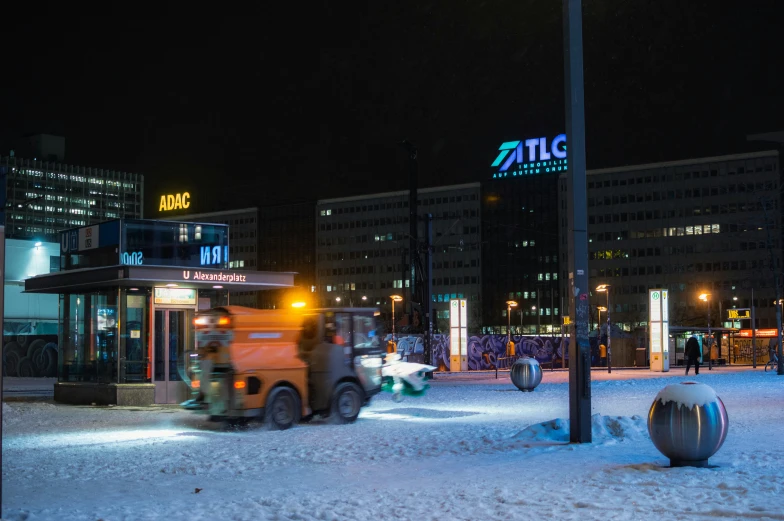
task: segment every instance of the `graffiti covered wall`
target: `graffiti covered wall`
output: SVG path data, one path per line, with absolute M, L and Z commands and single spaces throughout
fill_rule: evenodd
M 3 376 L 16 377 L 57 377 L 58 343 L 58 335 L 12 335 L 3 337 Z
M 554 360 L 557 368 L 562 359 L 568 360 L 569 337 L 551 336 L 529 336 L 513 335 L 512 340 L 515 344 L 516 355 L 524 355 L 537 359 L 540 363 L 549 364 Z M 468 370 L 490 370 L 495 369 L 499 357 L 505 357 L 506 351 L 507 335 L 483 335 L 479 336 L 470 336 L 468 340 Z M 441 371 L 450 371 L 450 335 L 435 334 L 432 340 L 432 358 L 431 365 L 435 366 Z M 397 338 L 398 354 L 416 359 L 416 355 L 421 355 L 423 351 L 423 339 L 421 335 L 406 335 Z M 595 337 L 590 339 L 592 358 L 592 366 L 600 363 L 598 346 L 600 341 Z

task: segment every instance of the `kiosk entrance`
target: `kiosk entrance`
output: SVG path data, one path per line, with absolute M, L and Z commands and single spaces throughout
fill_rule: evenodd
M 60 294 L 58 379 L 54 389 L 55 401 L 74 404 L 123 405 L 140 405 L 180 403 L 190 398 L 190 382 L 196 365 L 193 317 L 198 309 L 228 304 L 228 292 L 291 288 L 293 284 L 294 273 L 228 270 L 228 227 L 221 225 L 134 220 L 109 222 L 64 232 L 61 243 L 61 271 L 25 279 L 25 292 Z M 217 259 L 219 264 L 201 268 L 202 263 Z M 200 254 L 209 248 L 210 256 Z
M 164 309 L 157 309 L 154 314 L 153 346 L 154 344 L 152 364 L 154 368 L 152 378 L 155 385 L 155 403 L 166 404 L 179 403 L 187 399 L 189 388 L 187 384 L 187 360 L 192 351 L 194 339 L 192 324 L 194 310 Z

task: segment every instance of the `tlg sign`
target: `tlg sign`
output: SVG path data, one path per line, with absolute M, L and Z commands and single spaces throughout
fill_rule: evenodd
M 520 176 L 565 171 L 567 167 L 566 150 L 566 134 L 561 134 L 550 140 L 544 137 L 529 139 L 522 141 L 513 141 L 502 143 L 499 149 L 499 153 L 491 167 L 499 169 L 493 174 L 493 178 L 515 177 Z

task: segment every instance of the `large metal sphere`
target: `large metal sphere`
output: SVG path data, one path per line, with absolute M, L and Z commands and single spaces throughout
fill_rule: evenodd
M 510 377 L 515 386 L 522 391 L 527 392 L 533 391 L 540 383 L 542 379 L 542 370 L 537 360 L 533 358 L 519 358 L 512 366 L 510 372 Z
M 688 466 L 703 467 L 708 466 L 708 458 L 717 452 L 725 440 L 728 429 L 728 417 L 724 404 L 712 388 L 704 384 L 693 382 L 683 382 L 665 387 L 657 396 L 650 409 L 648 417 L 648 428 L 651 439 L 658 450 L 669 459 L 672 467 Z

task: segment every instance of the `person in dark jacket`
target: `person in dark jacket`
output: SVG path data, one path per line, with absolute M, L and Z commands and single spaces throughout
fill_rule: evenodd
M 700 364 L 699 360 L 700 356 L 700 347 L 696 336 L 691 336 L 686 343 L 684 354 L 687 360 L 686 367 L 686 375 L 688 375 L 691 365 L 694 365 L 695 369 L 695 374 L 699 375 L 699 368 Z

